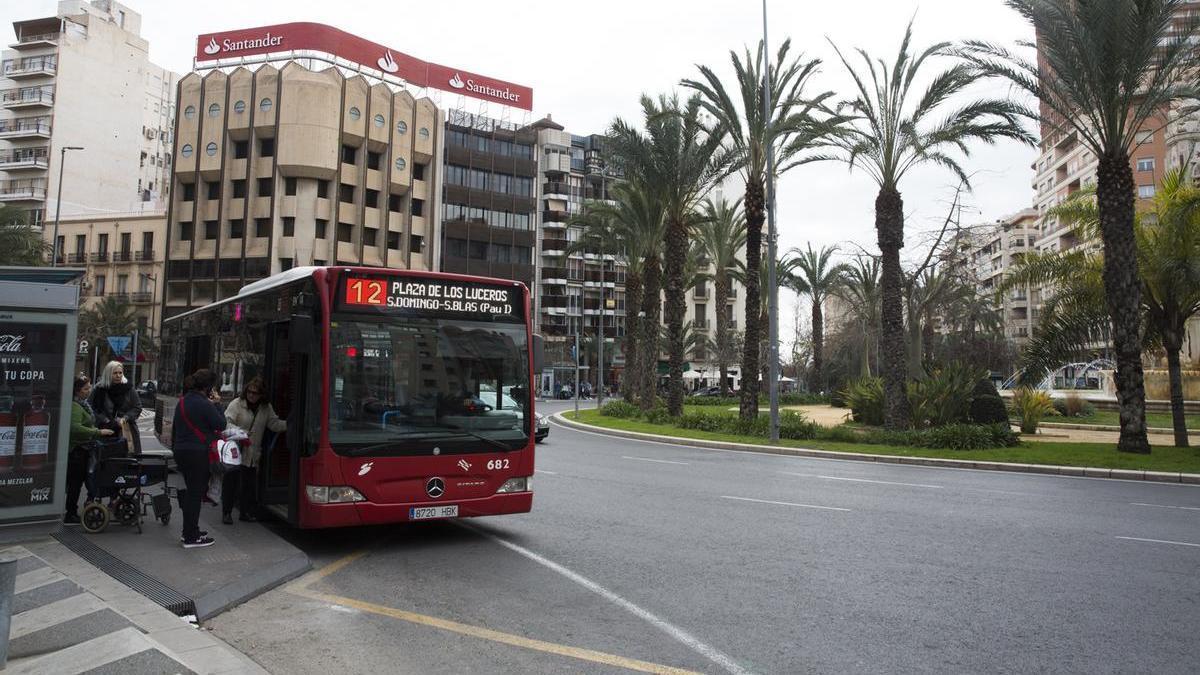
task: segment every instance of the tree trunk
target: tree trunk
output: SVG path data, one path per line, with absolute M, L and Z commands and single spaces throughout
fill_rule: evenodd
M 1184 405 L 1184 398 L 1180 357 L 1184 327 L 1180 326 L 1178 330 L 1164 331 L 1164 345 L 1167 355 L 1169 377 L 1171 409 L 1175 443 L 1175 447 L 1189 447 L 1189 442 Z
M 823 362 L 823 318 L 820 295 L 813 293 L 812 298 L 812 325 L 813 347 L 813 367 L 810 376 L 809 388 L 812 393 L 822 393 L 824 386 L 822 374 Z
M 682 378 L 684 354 L 684 319 L 686 311 L 684 268 L 689 247 L 687 223 L 681 218 L 668 221 L 665 239 L 665 315 L 668 337 L 668 385 L 667 408 L 672 417 L 680 417 L 683 412 L 684 387 Z
M 900 250 L 903 246 L 903 203 L 900 193 L 893 189 L 881 189 L 876 199 L 876 223 L 878 242 L 881 253 L 881 356 L 880 371 L 884 382 L 885 424 L 889 429 L 906 429 L 910 424 L 911 413 L 907 393 L 906 341 L 904 331 L 904 316 L 903 278 L 899 256 Z
M 639 350 L 641 358 L 640 371 L 640 385 L 639 406 L 644 410 L 651 410 L 656 404 L 657 374 L 657 365 L 659 354 L 659 328 L 661 309 L 661 275 L 659 259 L 656 255 L 647 258 L 645 263 L 642 311 L 645 315 L 641 320 L 641 330 Z
M 620 388 L 621 394 L 627 402 L 633 402 L 637 399 L 638 385 L 640 332 L 641 328 L 637 314 L 641 306 L 642 290 L 642 282 L 640 274 L 629 273 L 626 278 L 625 286 L 626 296 L 626 328 L 623 343 L 625 366 Z
M 912 302 L 906 302 L 906 320 L 905 324 L 907 355 L 907 376 L 911 379 L 922 379 L 923 373 L 921 358 L 923 348 L 922 343 L 923 335 L 921 331 L 921 323 L 918 311 Z
M 1141 357 L 1141 339 L 1140 320 L 1141 288 L 1137 265 L 1134 231 L 1134 183 L 1128 155 L 1122 150 L 1100 158 L 1097 177 L 1097 200 L 1103 245 L 1104 263 L 1103 278 L 1107 303 L 1112 324 L 1112 334 L 1117 364 L 1116 381 L 1120 413 L 1120 437 L 1118 451 L 1145 454 L 1151 453 L 1146 431 L 1144 378 Z
M 745 188 L 745 213 L 747 225 L 745 300 L 745 318 L 744 339 L 741 372 L 740 417 L 744 420 L 752 420 L 758 417 L 760 326 L 759 319 L 760 305 L 760 275 L 762 244 L 762 230 L 764 219 L 764 189 L 761 180 L 750 180 Z
M 728 275 L 723 269 L 718 269 L 715 274 L 714 285 L 715 301 L 717 310 L 716 315 L 716 356 L 718 363 L 720 382 L 720 392 L 722 397 L 728 396 L 729 392 L 727 381 L 728 364 L 727 360 L 728 340 L 728 322 L 726 311 L 729 287 Z

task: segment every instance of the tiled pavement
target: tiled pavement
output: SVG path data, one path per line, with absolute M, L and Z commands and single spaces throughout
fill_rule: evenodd
M 257 664 L 205 631 L 190 624 L 105 574 L 54 540 L 42 540 L 0 550 L 0 556 L 18 559 L 17 575 L 6 673 L 118 673 L 125 675 L 136 673 L 266 673 Z

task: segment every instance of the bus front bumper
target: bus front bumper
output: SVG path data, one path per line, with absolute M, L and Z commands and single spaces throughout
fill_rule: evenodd
M 458 506 L 458 518 L 487 516 L 529 512 L 532 507 L 533 492 L 505 493 L 474 499 L 388 504 L 368 502 L 324 504 L 305 503 L 300 520 L 300 528 L 323 528 L 388 524 L 411 522 L 410 513 L 415 508 Z

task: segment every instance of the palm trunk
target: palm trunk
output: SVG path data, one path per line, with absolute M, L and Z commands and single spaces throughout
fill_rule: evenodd
M 823 365 L 823 319 L 820 296 L 814 293 L 812 297 L 813 367 L 810 377 L 809 389 L 813 393 L 820 393 L 823 389 L 822 369 Z
M 642 309 L 645 315 L 641 319 L 640 353 L 641 361 L 639 406 L 644 410 L 651 410 L 656 403 L 657 375 L 657 364 L 659 353 L 659 326 L 662 303 L 661 298 L 661 273 L 659 260 L 656 254 L 646 259 L 645 264 Z
M 745 191 L 745 213 L 747 225 L 745 300 L 745 317 L 744 340 L 741 371 L 740 416 L 744 420 L 752 420 L 758 417 L 760 326 L 759 322 L 760 300 L 760 281 L 759 276 L 761 263 L 762 231 L 764 219 L 764 189 L 761 180 L 751 179 L 747 184 Z
M 1097 199 L 1104 258 L 1103 276 L 1106 299 L 1112 324 L 1112 335 L 1116 355 L 1117 369 L 1115 374 L 1120 412 L 1120 437 L 1118 451 L 1145 454 L 1151 453 L 1146 431 L 1144 378 L 1141 357 L 1141 339 L 1140 322 L 1141 286 L 1137 268 L 1136 247 L 1133 228 L 1134 218 L 1134 182 L 1127 152 L 1119 151 L 1114 155 L 1100 157 L 1097 178 Z
M 634 402 L 639 390 L 637 386 L 638 380 L 639 363 L 640 323 L 637 314 L 641 306 L 642 290 L 641 274 L 628 273 L 626 277 L 625 287 L 626 297 L 626 327 L 623 345 L 625 364 L 624 375 L 621 381 L 621 394 L 627 402 Z
M 1170 397 L 1175 447 L 1189 447 L 1189 441 L 1185 415 L 1180 354 L 1182 343 L 1182 336 L 1184 328 L 1180 326 L 1179 330 L 1164 331 L 1164 346 L 1167 352 L 1170 392 Z
M 684 269 L 689 244 L 687 223 L 681 218 L 672 218 L 668 223 L 665 237 L 666 255 L 665 278 L 665 315 L 668 337 L 668 385 L 667 408 L 672 417 L 680 417 L 683 412 L 684 387 L 682 378 L 684 353 L 684 319 L 686 312 Z
M 906 305 L 906 314 L 907 320 L 905 324 L 907 352 L 907 376 L 911 379 L 921 379 L 923 374 L 921 359 L 922 349 L 922 343 L 921 323 L 918 311 L 910 300 Z
M 906 429 L 910 424 L 911 412 L 907 396 L 906 351 L 903 316 L 904 312 L 903 279 L 899 256 L 903 243 L 903 203 L 900 193 L 894 189 L 884 188 L 879 192 L 876 202 L 876 223 L 878 242 L 881 253 L 881 358 L 880 371 L 884 380 L 885 424 L 889 429 Z
M 727 358 L 728 340 L 728 320 L 726 314 L 726 306 L 728 298 L 729 283 L 727 273 L 722 269 L 718 269 L 715 275 L 714 285 L 715 300 L 717 309 L 716 318 L 716 341 L 717 345 L 716 354 L 718 364 L 720 380 L 720 391 L 722 397 L 728 396 L 727 374 L 728 368 Z

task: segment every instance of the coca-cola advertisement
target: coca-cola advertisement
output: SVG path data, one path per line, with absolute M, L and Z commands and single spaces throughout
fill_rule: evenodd
M 8 323 L 0 327 L 0 508 L 44 504 L 53 500 L 55 469 L 60 434 L 68 433 L 63 418 L 70 417 L 61 410 L 63 371 L 62 357 L 66 335 L 66 326 L 52 324 Z

